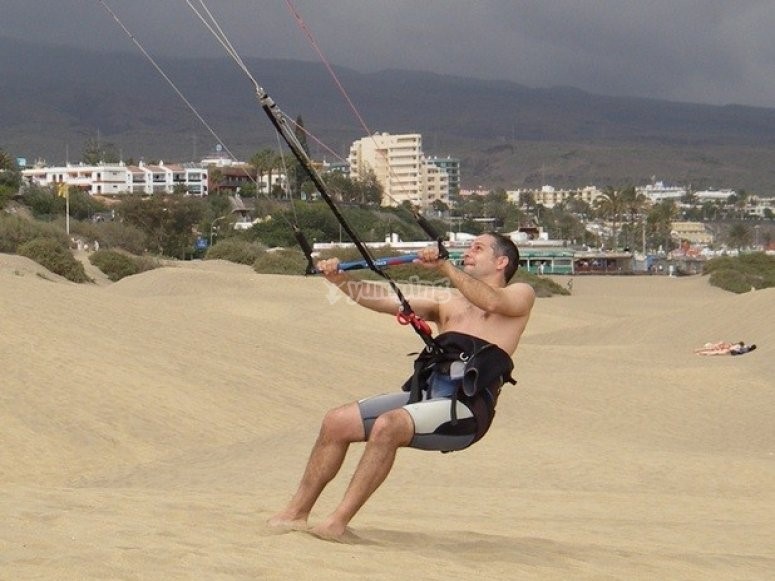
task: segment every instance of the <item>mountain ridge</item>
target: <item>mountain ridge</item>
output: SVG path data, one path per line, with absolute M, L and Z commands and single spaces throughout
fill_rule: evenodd
M 766 194 L 775 188 L 775 170 L 770 169 L 775 147 L 775 109 L 736 105 L 714 106 L 643 98 L 596 95 L 573 87 L 533 88 L 507 81 L 471 79 L 449 75 L 392 69 L 369 73 L 333 67 L 371 131 L 423 134 L 425 154 L 460 158 L 463 187 L 534 187 L 548 183 L 560 187 L 641 183 L 654 177 L 698 187 L 734 187 Z M 102 54 L 76 48 L 47 46 L 0 37 L 0 79 L 0 146 L 15 157 L 44 158 L 54 163 L 77 160 L 86 140 L 97 138 L 114 144 L 124 157 L 186 161 L 200 158 L 214 146 L 215 140 L 141 54 L 118 53 Z M 155 60 L 234 154 L 245 159 L 262 147 L 276 147 L 276 137 L 255 99 L 252 83 L 226 58 Z M 288 116 L 302 116 L 306 128 L 340 156 L 346 156 L 350 143 L 365 133 L 322 64 L 297 61 L 245 58 L 247 67 Z M 310 141 L 312 156 L 332 160 L 334 154 Z

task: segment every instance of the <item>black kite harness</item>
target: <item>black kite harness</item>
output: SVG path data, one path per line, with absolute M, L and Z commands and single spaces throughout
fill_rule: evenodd
M 501 387 L 505 382 L 517 384 L 511 374 L 514 366 L 511 356 L 498 346 L 471 335 L 455 332 L 446 332 L 439 335 L 434 339 L 441 349 L 438 353 L 426 348 L 414 361 L 414 373 L 404 384 L 402 389 L 410 393 L 409 404 L 423 400 L 423 392 L 429 389 L 430 376 L 435 372 L 448 376 L 454 380 L 460 380 L 460 385 L 451 398 L 451 416 L 453 425 L 457 422 L 456 405 L 458 400 L 471 407 L 477 419 L 477 431 L 474 442 L 481 438 L 489 428 L 495 413 L 495 408 Z

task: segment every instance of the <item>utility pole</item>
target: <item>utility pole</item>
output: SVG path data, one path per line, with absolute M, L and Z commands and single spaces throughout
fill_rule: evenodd
M 70 232 L 69 207 L 69 185 L 65 182 L 60 182 L 57 187 L 57 195 L 65 197 L 66 205 L 66 232 L 69 238 Z

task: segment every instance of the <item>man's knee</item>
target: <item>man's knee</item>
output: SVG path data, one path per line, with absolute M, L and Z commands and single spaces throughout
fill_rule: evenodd
M 402 409 L 397 409 L 380 415 L 375 421 L 369 437 L 369 442 L 379 442 L 391 444 L 398 446 L 405 446 L 410 443 L 414 434 L 414 427 L 410 414 Z
M 321 436 L 326 437 L 333 440 L 355 442 L 364 440 L 365 438 L 363 423 L 356 403 L 352 403 L 329 410 L 324 416 L 321 427 Z

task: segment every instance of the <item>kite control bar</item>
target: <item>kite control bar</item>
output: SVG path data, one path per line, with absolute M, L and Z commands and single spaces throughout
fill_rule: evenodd
M 374 258 L 373 263 L 378 269 L 405 264 L 409 264 L 418 258 L 417 254 L 413 253 L 390 257 Z M 339 271 L 343 272 L 347 271 L 367 269 L 371 268 L 366 260 L 354 260 L 339 263 Z M 316 268 L 310 274 L 319 274 Z

